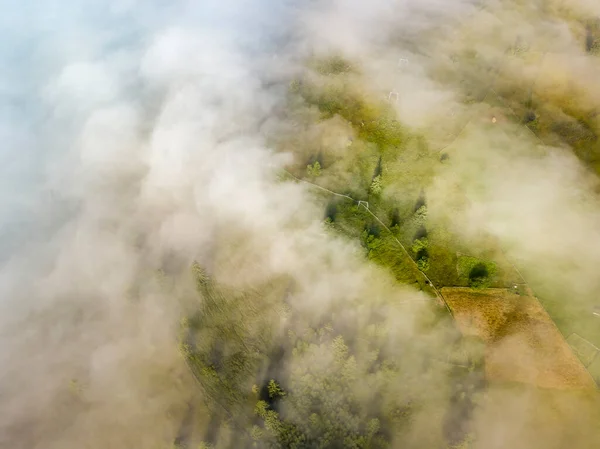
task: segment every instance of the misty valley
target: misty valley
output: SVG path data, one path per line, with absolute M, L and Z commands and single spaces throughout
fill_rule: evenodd
M 0 49 L 15 74 L 0 75 L 0 97 L 7 106 L 0 118 L 0 131 L 15 160 L 6 159 L 5 191 L 23 218 L 7 205 L 1 271 L 0 448 L 162 448 L 551 449 L 600 447 L 600 276 L 600 3 L 585 0 L 411 1 L 235 2 L 95 2 L 88 8 L 18 6 L 0 29 L 14 50 Z M 37 196 L 15 182 L 25 179 Z

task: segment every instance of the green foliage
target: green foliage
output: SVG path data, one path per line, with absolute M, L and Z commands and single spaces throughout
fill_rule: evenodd
M 375 418 L 374 418 L 367 423 L 367 434 L 369 435 L 373 435 L 377 434 L 380 430 L 381 427 L 379 419 Z
M 359 138 L 366 142 L 376 144 L 381 151 L 401 146 L 404 140 L 404 131 L 401 125 L 395 117 L 395 112 L 388 107 L 366 101 L 361 94 L 353 91 L 349 85 L 337 82 L 338 83 L 329 83 L 322 87 L 304 85 L 301 90 L 301 94 L 307 103 L 318 107 L 325 119 L 338 115 L 345 119 L 355 128 Z
M 307 103 L 318 107 L 326 119 L 335 115 L 339 115 L 348 121 L 354 126 L 359 126 L 366 120 L 371 120 L 376 116 L 376 112 L 365 103 L 357 96 L 351 93 L 347 87 L 338 83 L 332 83 L 322 88 L 314 86 L 303 86 L 302 94 Z
M 472 288 L 480 289 L 489 287 L 493 281 L 497 270 L 496 264 L 489 261 L 485 261 L 469 256 L 459 256 L 457 263 L 457 268 L 461 281 L 465 282 Z
M 430 269 L 430 265 L 429 258 L 427 257 L 422 257 L 417 260 L 417 265 L 420 271 L 426 272 L 427 271 Z
M 368 415 L 368 408 L 357 395 L 358 386 L 371 383 L 376 384 L 386 379 L 392 382 L 393 378 L 385 378 L 382 371 L 369 372 L 368 368 L 377 356 L 374 352 L 361 363 L 355 358 L 342 336 L 328 340 L 332 330 L 322 329 L 312 335 L 318 340 L 326 340 L 319 343 L 305 340 L 297 340 L 293 356 L 297 361 L 293 366 L 290 379 L 290 389 L 282 399 L 285 403 L 285 415 L 271 409 L 265 401 L 260 401 L 256 404 L 255 413 L 262 419 L 264 428 L 277 448 L 320 448 L 339 447 L 374 449 L 388 447 L 387 443 L 381 434 L 381 424 L 379 418 Z
M 268 404 L 264 401 L 258 401 L 255 407 L 255 414 L 263 420 L 264 429 L 268 432 L 268 436 L 261 432 L 254 431 L 253 436 L 263 440 L 267 437 L 276 443 L 276 447 L 287 448 L 303 448 L 307 437 L 294 425 L 285 421 L 281 420 L 279 415 L 275 410 L 270 410 Z
M 194 280 L 195 280 L 197 289 L 201 291 L 207 287 L 209 283 L 209 278 L 205 271 L 197 262 L 193 262 L 191 269 Z
M 363 244 L 366 248 L 368 258 L 374 262 L 390 270 L 393 275 L 399 282 L 408 283 L 413 283 L 417 280 L 413 264 L 408 256 L 400 247 L 392 234 L 386 232 L 377 237 L 364 231 L 362 235 Z
M 269 397 L 272 399 L 280 398 L 284 396 L 285 396 L 285 392 L 282 390 L 280 386 L 275 380 L 271 379 L 268 384 L 268 389 Z
M 252 409 L 245 409 L 252 395 L 250 382 L 259 367 L 264 362 L 271 343 L 273 325 L 270 321 L 272 315 L 265 310 L 265 297 L 255 292 L 244 293 L 230 292 L 216 285 L 198 264 L 194 262 L 192 269 L 198 288 L 203 300 L 197 313 L 183 320 L 180 347 L 181 353 L 204 392 L 209 408 L 219 410 L 224 407 L 232 414 L 250 414 Z
M 251 437 L 254 441 L 262 440 L 265 436 L 263 430 L 258 426 L 256 425 L 252 426 L 252 427 L 250 431 Z
M 416 210 L 412 218 L 413 223 L 420 226 L 424 225 L 427 219 L 428 211 L 427 212 L 427 208 L 424 204 L 423 206 Z
M 307 175 L 310 177 L 317 177 L 321 175 L 322 171 L 320 163 L 316 161 L 311 165 L 307 165 Z
M 427 250 L 429 246 L 429 242 L 426 236 L 421 238 L 414 240 L 412 247 L 412 251 L 416 254 L 416 260 L 417 266 L 420 271 L 425 272 L 429 270 L 430 266 L 429 254 Z M 420 210 L 425 206 L 423 206 L 418 210 Z M 424 212 L 426 213 L 426 209 Z
M 383 113 L 374 120 L 362 121 L 358 129 L 359 137 L 369 142 L 377 144 L 380 148 L 385 149 L 389 147 L 399 147 L 403 141 L 403 131 L 399 122 L 386 114 L 387 113 Z
M 414 253 L 418 253 L 423 250 L 428 248 L 429 244 L 427 237 L 424 237 L 420 239 L 416 239 L 413 243 L 412 250 Z
M 377 175 L 373 180 L 370 187 L 370 190 L 373 195 L 380 195 L 382 191 L 383 187 L 382 184 L 381 175 Z

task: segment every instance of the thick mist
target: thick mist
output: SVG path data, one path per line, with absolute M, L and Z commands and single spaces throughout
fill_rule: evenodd
M 383 102 L 396 92 L 391 108 L 405 128 L 424 137 L 432 153 L 448 153 L 449 161 L 427 175 L 425 188 L 431 220 L 446 224 L 460 238 L 476 245 L 492 237 L 533 286 L 557 303 L 576 302 L 579 308 L 593 307 L 598 281 L 594 271 L 598 261 L 598 176 L 561 141 L 542 141 L 532 130 L 509 121 L 512 107 L 490 97 L 531 83 L 533 96 L 555 114 L 556 76 L 565 81 L 586 112 L 597 108 L 600 92 L 594 85 L 600 59 L 591 60 L 578 39 L 584 32 L 566 19 L 600 14 L 594 1 L 561 2 L 381 1 L 269 2 L 265 1 L 131 2 L 29 2 L 5 7 L 0 23 L 0 57 L 5 68 L 0 75 L 1 196 L 0 210 L 0 446 L 18 448 L 125 447 L 168 448 L 177 438 L 191 404 L 209 402 L 180 353 L 181 321 L 209 301 L 208 293 L 197 293 L 189 268 L 197 261 L 216 282 L 235 292 L 255 291 L 239 303 L 240 327 L 250 340 L 263 338 L 265 329 L 281 340 L 332 324 L 357 356 L 335 372 L 339 347 L 320 345 L 286 358 L 277 368 L 261 367 L 262 382 L 274 374 L 302 379 L 298 387 L 314 392 L 308 375 L 351 378 L 347 392 L 331 389 L 331 410 L 343 395 L 354 395 L 367 413 L 396 408 L 393 398 L 424 398 L 402 439 L 390 435 L 391 447 L 439 447 L 454 388 L 447 364 L 431 369 L 429 355 L 447 352 L 455 330 L 446 322 L 433 330 L 421 322 L 431 320 L 433 299 L 409 286 L 398 284 L 388 272 L 365 259 L 360 245 L 329 232 L 323 225 L 323 201 L 312 186 L 285 178 L 284 169 L 305 164 L 310 145 L 328 147 L 341 160 L 356 132 L 344 121 L 320 123 L 310 109 L 303 121 L 288 111 L 290 84 L 300 76 L 311 77 L 310 58 L 341 55 L 358 68 L 354 88 Z M 476 448 L 594 447 L 597 440 L 587 395 L 560 396 L 534 391 L 524 395 L 503 385 L 477 396 L 477 410 L 465 422 L 478 436 Z M 222 447 L 233 447 L 247 435 L 235 425 L 216 423 L 210 409 L 196 408 L 194 421 L 206 433 L 219 427 Z M 560 71 L 541 57 L 519 61 L 505 52 L 519 37 L 540 54 L 560 54 Z M 370 365 L 380 354 L 401 359 L 404 376 L 372 374 Z M 465 101 L 464 80 L 491 87 L 473 101 Z M 353 179 L 343 173 L 328 180 L 331 187 Z M 408 186 L 396 184 L 385 195 L 402 195 Z M 362 340 L 380 343 L 375 350 Z M 263 317 L 253 322 L 255 307 Z

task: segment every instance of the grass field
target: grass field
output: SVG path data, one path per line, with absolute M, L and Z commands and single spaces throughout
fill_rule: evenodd
M 586 367 L 590 366 L 596 357 L 598 352 L 599 352 L 596 346 L 586 340 L 577 334 L 573 333 L 574 334 L 569 335 L 566 340 L 574 352 L 579 358 Z
M 600 354 L 597 354 L 596 356 L 588 367 L 588 370 L 594 379 L 596 380 L 597 384 L 600 384 Z
M 506 289 L 496 289 L 474 290 L 467 288 L 443 288 L 441 292 L 452 311 L 461 332 L 467 336 L 477 336 L 487 344 L 485 359 L 486 365 L 486 376 L 493 381 L 526 383 L 546 388 L 596 388 L 593 379 L 575 355 L 547 313 L 535 297 L 517 295 Z

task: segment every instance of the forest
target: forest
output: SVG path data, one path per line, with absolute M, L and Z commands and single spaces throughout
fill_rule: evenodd
M 202 447 L 348 448 L 423 447 L 455 448 L 492 447 L 478 413 L 491 410 L 498 395 L 525 395 L 544 412 L 527 420 L 527 428 L 511 447 L 533 447 L 525 435 L 546 433 L 549 421 L 577 427 L 578 417 L 564 418 L 572 406 L 585 408 L 585 422 L 593 422 L 600 405 L 595 383 L 600 382 L 599 364 L 590 363 L 589 348 L 600 344 L 600 328 L 586 301 L 566 301 L 563 290 L 545 287 L 548 273 L 538 273 L 535 260 L 519 260 L 514 250 L 505 250 L 506 239 L 482 228 L 463 234 L 449 215 L 467 204 L 478 187 L 461 172 L 453 190 L 440 191 L 439 180 L 456 174 L 454 166 L 487 161 L 472 155 L 477 146 L 494 141 L 518 147 L 519 157 L 543 158 L 556 146 L 572 152 L 594 176 L 600 174 L 597 105 L 586 99 L 587 80 L 577 80 L 560 62 L 561 52 L 552 52 L 542 39 L 525 42 L 520 37 L 490 57 L 474 44 L 481 38 L 490 41 L 498 29 L 479 30 L 466 21 L 457 38 L 440 44 L 460 65 L 442 59 L 429 62 L 427 76 L 452 87 L 464 108 L 422 128 L 403 123 L 393 91 L 388 95 L 371 86 L 359 60 L 347 59 L 339 54 L 310 58 L 301 74 L 289 83 L 284 114 L 294 132 L 268 136 L 276 149 L 294 152 L 294 162 L 279 173 L 279 182 L 304 185 L 322 210 L 322 226 L 326 237 L 356 248 L 368 264 L 370 283 L 381 282 L 370 297 L 334 295 L 318 314 L 299 305 L 305 293 L 292 280 L 276 279 L 244 291 L 226 291 L 197 263 L 191 269 L 203 305 L 183 323 L 181 350 L 204 395 L 205 411 L 211 418 Z M 503 320 L 506 330 L 484 335 L 468 332 L 482 299 L 485 293 L 500 307 L 511 304 L 512 311 L 483 310 L 484 320 Z M 585 29 L 579 40 L 586 58 L 597 58 L 598 21 L 579 26 L 574 16 L 569 25 Z M 515 334 L 536 340 L 497 356 L 494 350 Z M 523 366 L 510 361 L 524 346 L 536 353 L 527 355 Z M 549 312 L 548 326 L 539 331 L 539 313 Z M 587 352 L 573 344 L 573 334 L 587 342 Z M 597 438 L 591 429 L 578 435 L 578 441 Z M 422 292 L 403 300 L 407 288 Z M 590 68 L 600 69 L 600 60 L 589 60 Z M 187 413 L 196 416 L 200 411 L 192 407 Z M 571 78 L 556 85 L 559 76 Z

